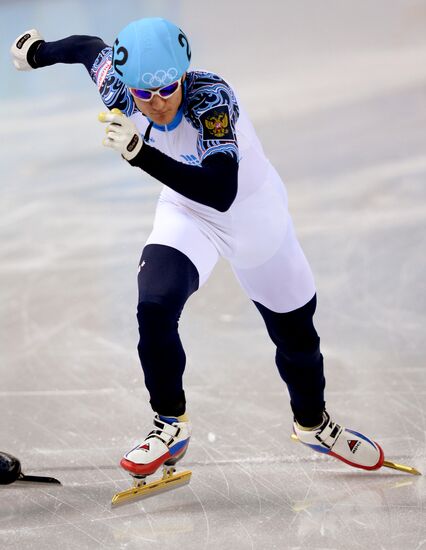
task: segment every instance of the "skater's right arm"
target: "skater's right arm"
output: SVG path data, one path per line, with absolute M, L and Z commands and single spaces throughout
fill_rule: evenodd
M 19 70 L 29 70 L 49 66 L 59 63 L 72 64 L 79 63 L 84 65 L 98 89 L 104 103 L 109 109 L 118 108 L 129 117 L 135 110 L 134 101 L 126 86 L 118 79 L 112 66 L 112 48 L 106 44 L 101 38 L 83 35 L 75 35 L 53 42 L 46 42 L 37 30 L 32 29 L 18 37 L 12 45 L 11 52 L 14 65 Z

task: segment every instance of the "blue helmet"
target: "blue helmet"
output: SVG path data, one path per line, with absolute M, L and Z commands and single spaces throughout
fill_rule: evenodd
M 144 18 L 131 23 L 119 33 L 113 47 L 113 67 L 119 79 L 130 88 L 147 89 L 165 86 L 179 79 L 188 69 L 191 57 L 190 45 L 186 36 L 176 25 L 162 18 Z

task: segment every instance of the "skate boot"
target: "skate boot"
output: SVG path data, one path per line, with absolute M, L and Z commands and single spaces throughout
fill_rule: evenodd
M 293 427 L 295 435 L 299 441 L 317 452 L 323 453 L 338 459 L 353 467 L 369 470 L 376 470 L 383 466 L 384 458 L 384 454 L 380 446 L 364 435 L 352 430 L 342 427 L 331 420 L 328 413 L 324 411 L 322 424 L 316 428 L 308 429 L 304 429 L 295 421 Z
M 115 505 L 146 497 L 187 484 L 190 480 L 191 472 L 187 471 L 176 474 L 175 464 L 185 455 L 190 439 L 191 427 L 189 422 L 179 422 L 177 418 L 163 417 L 155 414 L 154 421 L 154 429 L 148 435 L 142 443 L 124 455 L 119 464 L 134 478 L 134 488 L 115 494 L 111 503 Z M 160 480 L 146 483 L 146 477 L 155 473 L 162 465 L 163 469 L 163 476 Z

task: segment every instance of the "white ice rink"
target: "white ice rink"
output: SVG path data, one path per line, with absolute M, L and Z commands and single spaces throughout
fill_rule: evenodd
M 182 466 L 194 472 L 190 486 L 116 509 L 109 507 L 112 494 L 129 486 L 129 478 L 118 466 L 119 458 L 150 429 L 151 414 L 136 351 L 136 274 L 140 251 L 149 232 L 160 185 L 101 146 L 104 129 L 96 120 L 103 105 L 82 66 L 56 66 L 28 73 L 16 73 L 9 60 L 9 44 L 22 31 L 36 26 L 49 41 L 73 34 L 100 34 L 108 44 L 129 20 L 158 14 L 176 21 L 192 39 L 193 67 L 217 71 L 234 85 L 253 120 L 269 156 L 286 182 L 297 232 L 314 271 L 318 289 L 317 327 L 321 336 L 327 376 L 327 406 L 338 422 L 371 435 L 382 445 L 389 460 L 410 464 L 426 473 L 425 284 L 426 246 L 426 0 L 381 0 L 183 1 L 13 0 L 0 2 L 1 85 L 0 308 L 0 449 L 20 458 L 25 473 L 56 476 L 63 486 L 0 486 L 0 548 L 15 550 L 127 549 L 244 550 L 296 549 L 305 550 L 426 550 L 425 479 L 388 470 L 366 473 L 303 449 L 290 440 L 291 418 L 287 394 L 273 364 L 274 351 L 256 311 L 239 288 L 226 264 L 221 262 L 206 286 L 189 301 L 180 326 L 187 353 L 186 391 L 195 433 Z

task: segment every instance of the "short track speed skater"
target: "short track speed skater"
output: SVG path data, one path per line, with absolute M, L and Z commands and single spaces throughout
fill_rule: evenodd
M 129 452 L 122 458 L 120 465 L 134 478 L 133 487 L 113 495 L 112 502 L 113 506 L 130 502 L 183 486 L 189 483 L 191 476 L 191 471 L 176 472 L 175 464 L 184 456 L 189 443 L 191 429 L 189 421 L 179 421 L 179 419 L 155 415 L 154 420 L 154 429 L 148 435 L 144 441 Z M 161 466 L 164 472 L 160 479 L 147 483 L 146 478 L 154 474 Z
M 303 428 L 295 421 L 293 427 L 294 433 L 290 436 L 294 441 L 298 441 L 316 451 L 338 459 L 353 467 L 371 471 L 377 470 L 382 467 L 392 468 L 396 470 L 414 475 L 422 475 L 419 471 L 413 467 L 399 464 L 384 459 L 384 453 L 379 445 L 366 436 L 356 431 L 345 428 L 332 421 L 328 413 L 324 411 L 322 424 L 315 428 L 309 429 Z

